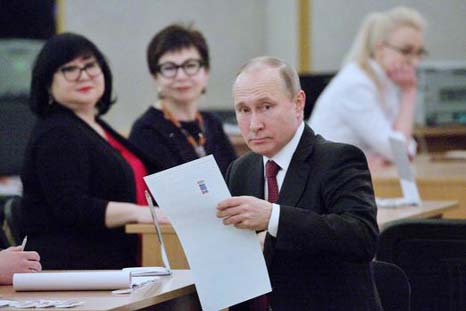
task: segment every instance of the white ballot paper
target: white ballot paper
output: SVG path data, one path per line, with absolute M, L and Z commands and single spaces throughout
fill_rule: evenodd
M 128 288 L 131 286 L 131 276 L 129 271 L 94 271 L 90 272 L 54 272 L 24 273 L 15 273 L 13 276 L 13 287 L 15 291 L 50 291 L 73 290 L 110 290 Z
M 393 160 L 396 166 L 400 180 L 401 189 L 403 194 L 403 198 L 388 198 L 384 199 L 378 198 L 376 200 L 378 207 L 385 207 L 394 208 L 402 206 L 418 206 L 421 204 L 421 200 L 418 189 L 414 173 L 412 170 L 406 150 L 406 141 L 402 133 L 395 133 L 389 136 L 389 141 L 393 156 Z
M 200 302 L 204 311 L 216 311 L 272 291 L 265 261 L 255 231 L 238 229 L 232 226 L 225 226 L 220 219 L 216 217 L 216 207 L 219 202 L 231 196 L 214 158 L 210 155 L 146 177 L 144 179 L 155 199 L 163 212 L 170 220 L 179 238 L 188 260 L 192 272 Z

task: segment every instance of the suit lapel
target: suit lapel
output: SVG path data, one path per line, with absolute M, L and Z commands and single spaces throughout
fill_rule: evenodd
M 247 187 L 249 191 L 247 193 L 255 197 L 264 199 L 264 172 L 263 159 L 261 155 L 257 155 L 251 165 L 250 170 L 247 174 L 251 177 L 247 179 Z
M 303 134 L 291 161 L 281 188 L 278 201 L 277 203 L 290 206 L 296 206 L 306 186 L 311 167 L 311 163 L 307 161 L 313 150 L 313 145 L 315 141 L 315 136 L 312 130 L 306 125 Z

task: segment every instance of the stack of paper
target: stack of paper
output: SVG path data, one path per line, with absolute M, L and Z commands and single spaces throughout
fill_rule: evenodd
M 378 198 L 377 196 L 376 200 L 376 204 L 378 208 L 395 208 L 407 206 L 418 206 L 417 202 L 411 201 L 409 199 L 405 198 Z
M 164 267 L 132 267 L 128 268 L 124 268 L 122 271 L 128 272 L 130 273 L 132 277 L 138 277 L 157 276 L 163 276 L 170 275 L 172 274 L 171 270 L 168 269 Z

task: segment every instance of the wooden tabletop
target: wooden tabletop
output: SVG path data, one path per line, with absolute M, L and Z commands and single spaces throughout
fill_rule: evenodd
M 125 225 L 125 229 L 126 233 L 150 233 L 155 234 L 155 229 L 154 224 L 146 224 L 132 223 L 134 224 L 129 224 Z M 176 233 L 172 225 L 168 224 L 162 224 L 164 225 L 160 225 L 160 227 L 162 234 L 167 233 Z
M 418 155 L 412 163 L 412 166 L 416 179 L 427 180 L 439 180 L 447 182 L 466 182 L 466 161 L 443 161 L 433 160 L 436 158 L 431 155 Z M 371 172 L 374 180 L 381 180 L 394 179 L 398 180 L 398 174 L 395 166 L 392 165 L 385 168 L 383 168 L 374 172 Z
M 452 211 L 448 211 L 443 215 L 446 218 L 466 219 L 466 161 L 462 160 L 454 161 L 442 161 L 437 158 L 433 159 L 433 155 L 417 155 L 411 165 L 414 172 L 421 199 L 424 200 L 435 200 L 458 201 L 460 207 Z M 371 173 L 376 197 L 400 197 L 402 194 L 397 171 L 394 166 L 390 166 Z
M 426 218 L 441 217 L 445 212 L 459 207 L 458 202 L 454 201 L 424 201 L 421 205 L 417 206 L 403 206 L 394 208 L 386 207 L 382 208 L 378 208 L 377 215 L 377 222 L 381 230 L 388 222 L 410 218 Z
M 0 293 L 1 299 L 10 300 L 19 300 L 19 301 L 44 299 L 55 300 L 76 299 L 85 302 L 84 305 L 70 309 L 59 309 L 55 308 L 51 309 L 32 309 L 35 310 L 84 310 L 90 311 L 111 310 L 115 311 L 124 310 L 136 310 L 156 305 L 189 295 L 195 295 L 196 292 L 190 270 L 173 270 L 173 276 L 161 277 L 161 282 L 146 285 L 129 295 L 115 295 L 108 291 L 73 291 L 51 292 L 15 292 L 12 286 L 0 286 Z
M 466 134 L 466 126 L 462 125 L 452 125 L 448 126 L 426 127 L 415 127 L 413 130 L 413 134 L 416 136 L 443 137 L 458 136 L 465 136 Z

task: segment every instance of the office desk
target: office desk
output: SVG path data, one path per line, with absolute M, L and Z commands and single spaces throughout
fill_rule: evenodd
M 416 157 L 413 162 L 413 166 L 420 194 L 422 200 L 443 200 L 458 201 L 459 205 L 459 209 L 448 211 L 444 214 L 444 218 L 466 218 L 466 161 L 430 161 L 430 155 L 421 155 Z M 401 190 L 397 172 L 395 166 L 391 166 L 372 173 L 372 178 L 376 196 L 381 197 L 401 197 Z
M 142 238 L 142 266 L 163 266 L 163 263 L 161 259 L 160 244 L 155 234 L 155 229 L 153 224 L 128 224 L 124 227 L 127 234 L 140 234 Z M 161 230 L 170 263 L 172 269 L 189 269 L 189 265 L 186 258 L 182 247 L 176 233 L 171 225 L 161 225 Z
M 440 152 L 457 149 L 462 149 L 466 148 L 466 126 L 462 125 L 458 125 L 454 126 L 423 127 L 414 128 L 413 134 L 418 142 L 420 147 L 420 151 L 424 153 Z
M 0 295 L 2 299 L 11 300 L 19 300 L 58 299 L 56 300 L 75 299 L 86 302 L 84 305 L 70 309 L 32 309 L 35 310 L 83 310 L 91 311 L 110 310 L 114 311 L 123 310 L 137 310 L 150 307 L 155 307 L 150 310 L 201 310 L 200 306 L 191 274 L 189 270 L 174 270 L 173 277 L 163 277 L 161 284 L 149 284 L 141 288 L 129 295 L 114 295 L 109 291 L 74 291 L 52 292 L 15 292 L 11 286 L 0 286 Z
M 425 201 L 419 206 L 405 206 L 394 208 L 378 208 L 377 215 L 377 222 L 381 230 L 387 223 L 392 221 L 405 219 L 412 218 L 441 218 L 448 211 L 458 208 L 458 202 L 454 201 Z
M 426 201 L 420 206 L 410 206 L 397 208 L 393 209 L 383 208 L 378 209 L 377 221 L 381 229 L 389 221 L 399 220 L 409 218 L 427 218 L 442 217 L 445 212 L 458 208 L 458 203 L 454 201 Z M 143 266 L 163 266 L 160 251 L 160 244 L 156 238 L 154 225 L 150 224 L 128 224 L 125 229 L 127 233 L 142 235 L 142 250 Z M 167 251 L 171 266 L 177 269 L 190 269 L 184 252 L 173 228 L 171 225 L 163 225 L 161 229 L 166 245 Z

